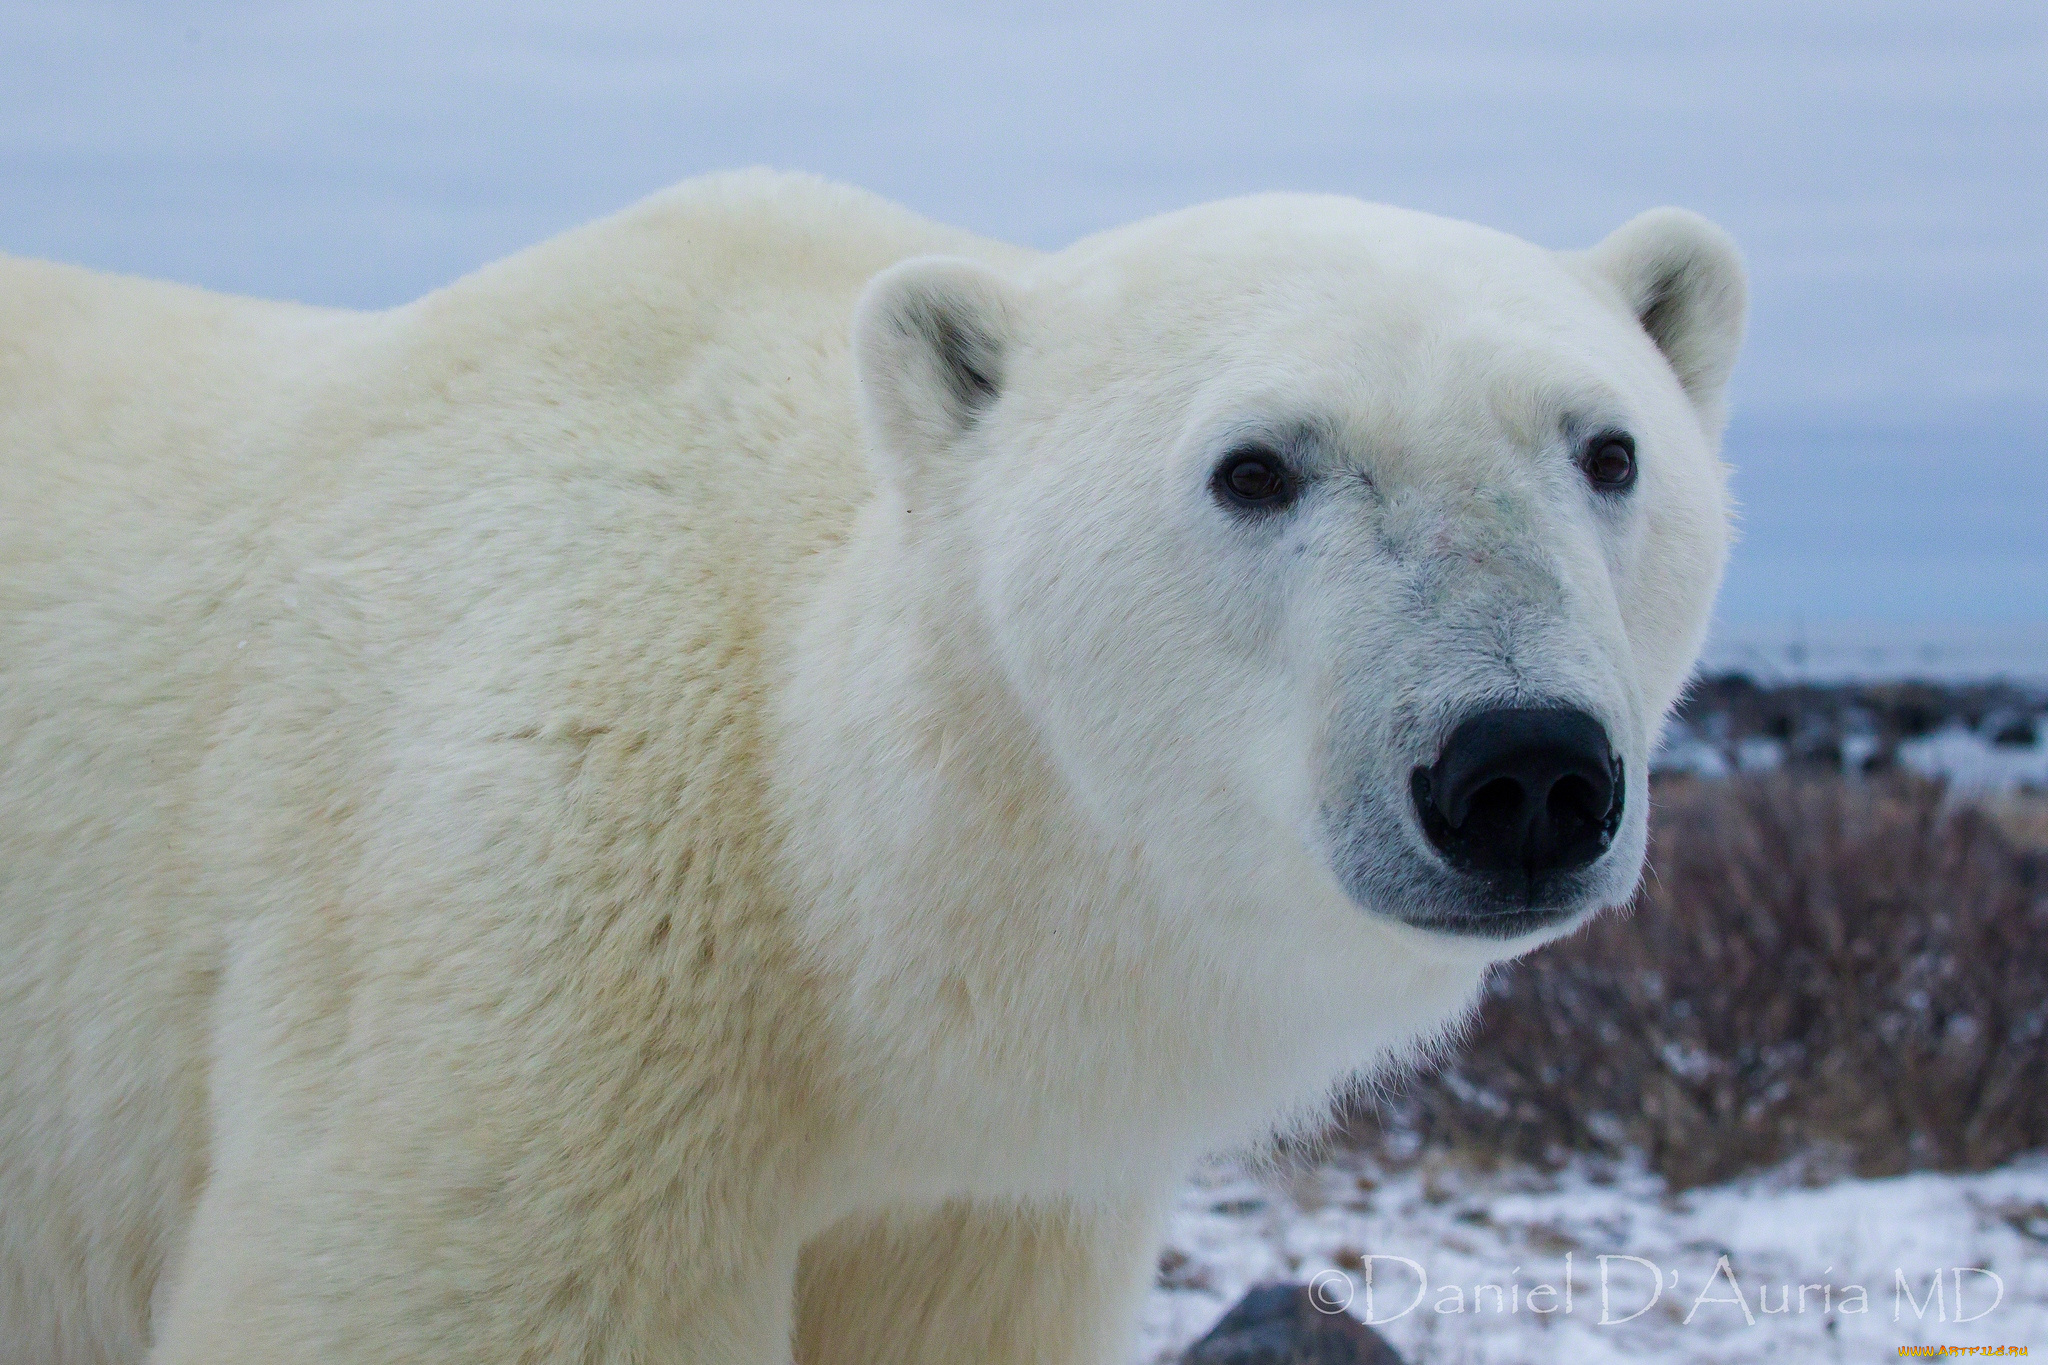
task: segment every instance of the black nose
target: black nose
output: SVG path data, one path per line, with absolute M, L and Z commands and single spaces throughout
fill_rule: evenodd
M 1416 768 L 1411 783 L 1420 824 L 1431 842 L 1453 865 L 1485 874 L 1520 873 L 1530 880 L 1589 865 L 1607 849 L 1621 821 L 1624 797 L 1623 768 L 1601 723 L 1581 710 L 1562 708 L 1503 708 L 1472 715 L 1453 731 L 1432 768 Z

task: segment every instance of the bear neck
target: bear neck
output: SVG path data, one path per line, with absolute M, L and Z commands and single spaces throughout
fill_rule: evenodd
M 833 1001 L 834 1026 L 843 1036 L 853 1146 L 891 1164 L 886 1178 L 926 1195 L 1072 1193 L 1077 1180 L 1100 1192 L 1176 1174 L 1203 1151 L 1246 1143 L 1317 1108 L 1347 1076 L 1437 1029 L 1446 999 L 1468 995 L 1477 970 L 1384 952 L 1361 964 L 1292 944 L 1284 917 L 1259 934 L 1271 952 L 1243 954 L 1242 941 L 1205 934 L 1209 908 L 1176 904 L 1147 872 L 1139 850 L 1104 836 L 1071 790 L 1005 678 L 967 575 L 938 566 L 974 564 L 958 547 L 922 546 L 900 512 L 871 506 L 808 604 L 778 699 L 771 805 L 787 818 L 779 838 L 793 914 Z M 1362 1012 L 1359 1003 L 1391 994 L 1360 971 L 1398 977 L 1404 990 L 1427 974 L 1429 1009 Z

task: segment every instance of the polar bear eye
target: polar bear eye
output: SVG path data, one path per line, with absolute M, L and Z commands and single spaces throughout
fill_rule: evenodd
M 1595 488 L 1605 493 L 1619 493 L 1628 490 L 1636 480 L 1637 466 L 1634 440 L 1624 432 L 1601 432 L 1587 442 L 1579 462 L 1586 476 Z
M 1229 452 L 1218 465 L 1212 483 L 1219 497 L 1237 507 L 1265 511 L 1276 510 L 1292 502 L 1296 483 L 1279 455 L 1262 447 L 1246 447 Z

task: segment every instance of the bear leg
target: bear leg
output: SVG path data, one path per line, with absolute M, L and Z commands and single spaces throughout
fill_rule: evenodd
M 851 1218 L 804 1248 L 797 1290 L 797 1360 L 800 1365 L 1026 1365 L 1123 1365 L 1129 1354 L 1136 1312 L 1153 1272 L 1161 1199 L 1107 1206 L 1063 1202 L 1017 1206 L 954 1201 L 939 1208 Z
M 672 1362 L 676 1365 L 790 1365 L 795 1246 L 742 1258 L 670 1253 L 621 1228 L 615 1245 L 574 1259 L 531 1254 L 550 1239 L 542 1231 L 492 1247 L 390 1237 L 392 1219 L 356 1219 L 346 1199 L 297 1200 L 276 1190 L 208 1188 L 162 1315 L 148 1365 L 273 1365 L 285 1361 L 355 1365 L 505 1365 L 517 1362 L 590 1361 Z

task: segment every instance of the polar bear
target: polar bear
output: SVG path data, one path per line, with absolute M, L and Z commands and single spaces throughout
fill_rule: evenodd
M 1728 540 L 1718 433 L 1745 306 L 1741 263 L 1721 231 L 1675 209 L 1638 217 L 1588 253 L 1557 254 L 1482 228 L 1330 196 L 1258 196 L 1172 214 L 1044 255 L 979 240 L 817 179 L 750 173 L 692 182 L 398 309 L 369 315 L 254 302 L 21 260 L 0 267 L 0 1358 L 25 1362 L 1120 1362 L 1166 1199 L 1193 1159 L 1302 1118 L 1343 1078 L 1403 1058 L 1467 1006 L 1484 969 L 1630 896 L 1644 849 L 1647 756 L 1699 645 Z

